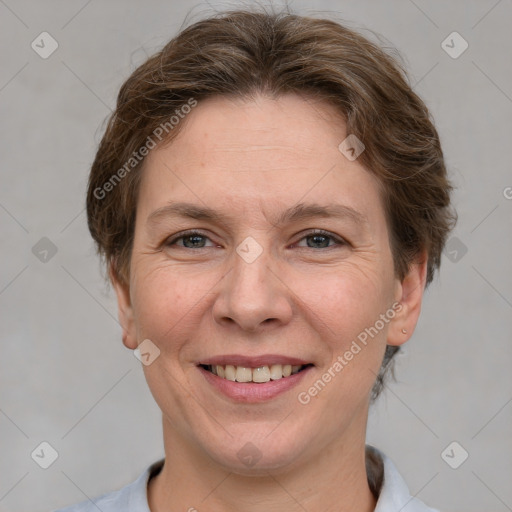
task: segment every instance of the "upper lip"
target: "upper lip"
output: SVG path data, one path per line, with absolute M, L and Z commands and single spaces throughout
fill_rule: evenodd
M 285 355 L 273 354 L 268 354 L 257 356 L 249 356 L 237 354 L 231 354 L 227 355 L 220 355 L 201 360 L 197 365 L 218 365 L 222 366 L 227 365 L 231 365 L 251 368 L 255 368 L 267 365 L 303 365 L 312 364 L 311 362 L 299 358 L 291 357 Z

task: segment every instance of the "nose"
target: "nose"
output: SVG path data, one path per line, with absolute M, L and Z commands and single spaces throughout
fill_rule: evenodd
M 216 321 L 221 324 L 237 324 L 243 331 L 257 331 L 273 324 L 277 325 L 284 325 L 291 321 L 293 311 L 291 297 L 292 293 L 283 277 L 274 268 L 272 257 L 268 249 L 263 249 L 262 253 L 253 261 L 245 259 L 237 253 L 233 254 L 233 266 L 221 282 L 221 287 L 213 308 L 213 314 Z

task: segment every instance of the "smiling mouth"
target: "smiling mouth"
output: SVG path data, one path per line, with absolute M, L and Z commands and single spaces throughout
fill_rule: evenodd
M 199 366 L 219 377 L 226 380 L 242 383 L 265 383 L 270 381 L 279 380 L 301 372 L 313 364 L 299 365 L 282 365 L 278 364 L 270 365 L 265 365 L 254 368 L 232 365 L 205 365 L 201 364 Z

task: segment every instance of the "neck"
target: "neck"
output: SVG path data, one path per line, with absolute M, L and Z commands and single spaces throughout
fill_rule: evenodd
M 328 445 L 310 461 L 296 466 L 292 470 L 269 471 L 266 475 L 250 476 L 234 473 L 219 465 L 187 440 L 179 437 L 164 418 L 164 434 L 166 458 L 161 472 L 149 482 L 148 499 L 151 512 L 162 512 L 172 510 L 231 512 L 242 510 L 249 512 L 259 512 L 319 510 L 327 512 L 374 512 L 376 501 L 369 487 L 365 464 L 365 447 L 364 430 L 356 436 L 345 435 Z

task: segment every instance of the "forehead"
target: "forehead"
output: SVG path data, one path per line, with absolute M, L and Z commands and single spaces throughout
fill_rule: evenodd
M 286 169 L 289 164 L 299 168 L 311 165 L 312 161 L 318 161 L 321 152 L 328 148 L 336 150 L 345 133 L 345 125 L 342 118 L 333 107 L 321 101 L 291 94 L 274 99 L 264 96 L 257 96 L 252 99 L 245 99 L 229 97 L 215 97 L 204 100 L 184 119 L 185 127 L 173 142 L 173 146 L 179 144 L 183 159 L 206 160 L 213 165 L 218 161 L 220 170 L 242 171 L 246 170 Z M 257 167 L 263 162 L 267 162 L 267 167 Z M 254 156 L 259 160 L 253 161 L 250 156 Z M 241 154 L 246 155 L 245 159 L 240 159 Z
M 145 210 L 144 215 L 149 216 L 155 209 L 163 207 L 171 200 L 187 201 L 212 208 L 228 205 L 231 209 L 238 208 L 246 213 L 260 211 L 265 207 L 272 218 L 279 216 L 278 205 L 290 206 L 300 203 L 331 204 L 340 203 L 369 217 L 381 206 L 378 180 L 356 160 L 351 162 L 339 150 L 339 145 L 348 136 L 343 120 L 333 107 L 325 103 L 293 95 L 276 98 L 259 97 L 249 100 L 216 97 L 200 102 L 185 119 L 179 135 L 169 143 L 153 150 L 146 159 L 139 198 L 139 207 Z

